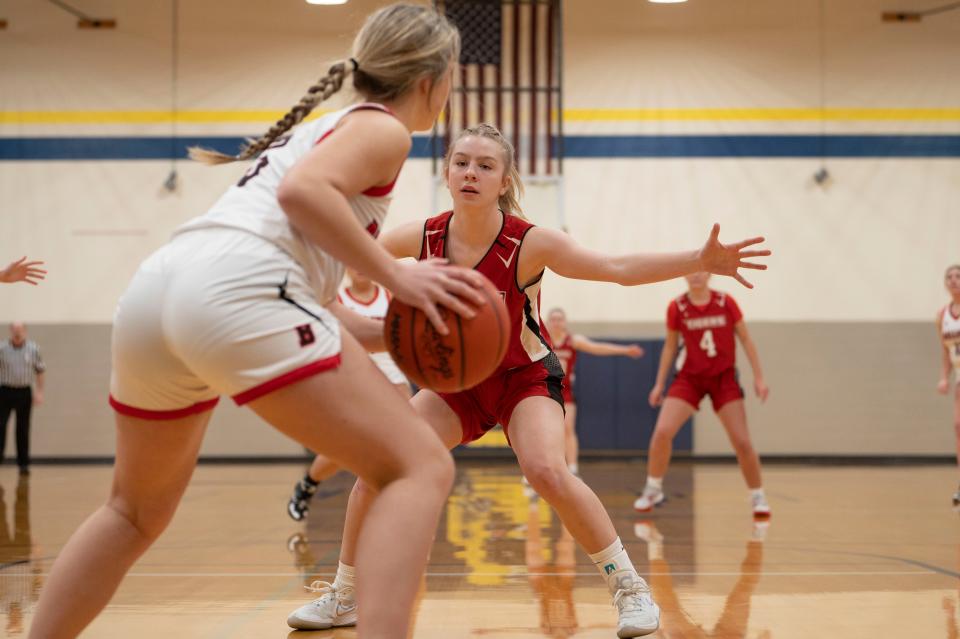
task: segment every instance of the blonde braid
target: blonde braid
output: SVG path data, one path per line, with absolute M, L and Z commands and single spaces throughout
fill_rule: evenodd
M 248 139 L 247 143 L 236 156 L 232 156 L 214 150 L 197 147 L 189 147 L 188 152 L 191 159 L 211 165 L 247 160 L 257 156 L 266 149 L 279 137 L 301 122 L 319 104 L 329 98 L 340 90 L 346 77 L 353 71 L 354 65 L 346 62 L 339 62 L 330 67 L 326 75 L 315 84 L 308 88 L 307 92 L 294 107 L 293 107 L 262 136 L 256 139 Z

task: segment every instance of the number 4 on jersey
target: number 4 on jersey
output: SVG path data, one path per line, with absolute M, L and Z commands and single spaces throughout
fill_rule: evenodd
M 700 348 L 706 353 L 708 357 L 712 358 L 717 356 L 717 352 L 716 345 L 713 338 L 712 330 L 708 329 L 704 331 L 704 332 L 699 344 Z

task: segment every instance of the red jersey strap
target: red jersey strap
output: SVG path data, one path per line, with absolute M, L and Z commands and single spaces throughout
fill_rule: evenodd
M 421 243 L 420 260 L 425 260 L 431 257 L 441 257 L 443 254 L 445 241 L 448 231 L 449 222 L 453 215 L 453 211 L 448 211 L 439 215 L 426 219 L 424 223 L 424 228 Z

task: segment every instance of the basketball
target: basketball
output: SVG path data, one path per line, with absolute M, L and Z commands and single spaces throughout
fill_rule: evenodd
M 437 306 L 450 332 L 445 336 L 440 334 L 421 310 L 395 299 L 390 303 L 384 324 L 384 336 L 388 351 L 404 374 L 418 386 L 441 392 L 455 392 L 471 388 L 492 375 L 506 354 L 510 332 L 510 327 L 506 307 L 499 293 L 487 278 L 483 278 L 483 284 L 480 290 L 488 303 L 476 309 L 475 317 L 467 319 L 442 306 Z

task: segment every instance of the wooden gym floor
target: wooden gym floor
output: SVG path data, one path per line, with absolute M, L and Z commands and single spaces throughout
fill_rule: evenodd
M 957 639 L 960 586 L 960 519 L 948 502 L 956 486 L 956 469 L 950 466 L 836 467 L 770 465 L 764 471 L 773 514 L 768 528 L 756 527 L 749 515 L 744 488 L 735 466 L 676 464 L 667 479 L 668 502 L 651 516 L 638 518 L 631 505 L 644 474 L 641 462 L 587 462 L 582 477 L 599 493 L 641 574 L 648 576 L 664 615 L 658 637 L 760 639 L 894 637 Z M 291 488 L 304 469 L 301 465 L 200 466 L 176 518 L 167 532 L 134 568 L 107 609 L 84 635 L 93 638 L 287 638 L 286 614 L 311 598 L 302 587 L 316 577 L 332 581 L 349 478 L 343 474 L 322 485 L 306 525 L 291 522 L 283 510 Z M 419 638 L 614 637 L 615 615 L 600 577 L 542 501 L 525 495 L 515 463 L 460 461 L 457 482 L 443 515 L 418 611 L 414 635 Z M 12 466 L 0 468 L 4 522 L 0 534 L 0 636 L 24 637 L 49 566 L 71 532 L 104 499 L 112 473 L 108 467 L 35 466 L 31 477 L 20 479 Z M 352 628 L 291 636 L 324 639 L 356 637 Z

